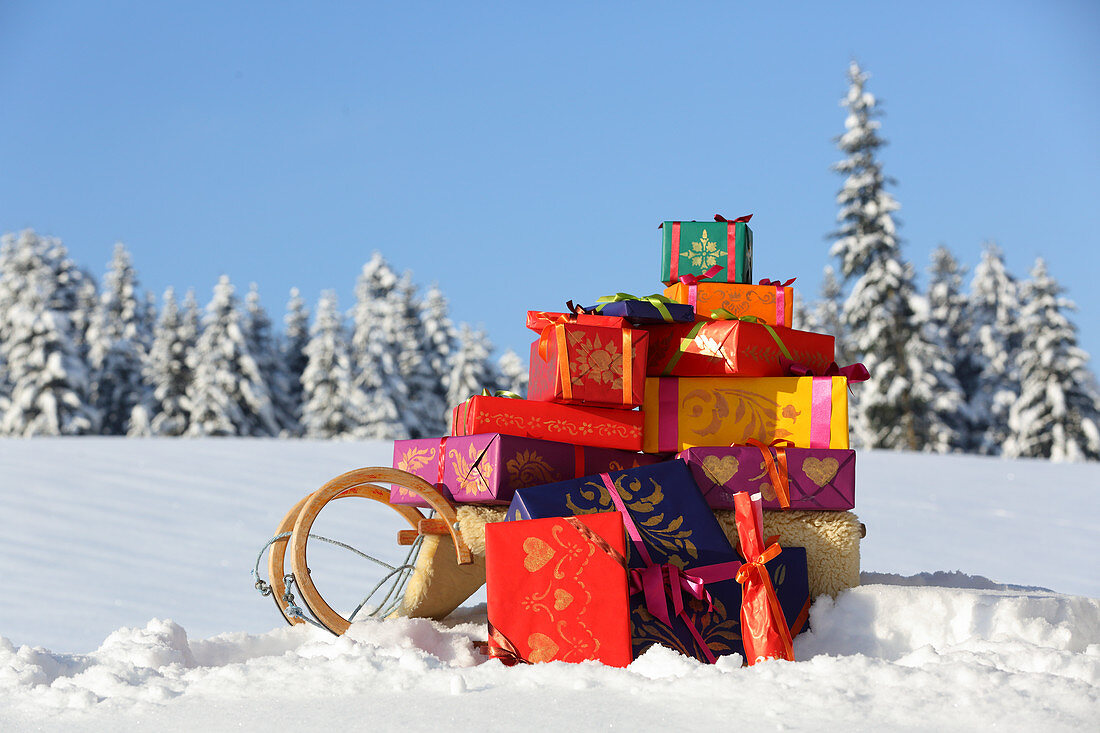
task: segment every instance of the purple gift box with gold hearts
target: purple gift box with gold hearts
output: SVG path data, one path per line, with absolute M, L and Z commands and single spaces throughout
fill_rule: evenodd
M 747 446 L 693 447 L 684 450 L 677 456 L 688 465 L 709 506 L 716 509 L 734 509 L 734 494 L 741 492 L 761 492 L 763 499 L 763 508 L 771 510 L 782 509 L 775 490 L 773 468 L 778 472 L 783 471 L 783 461 L 779 460 L 777 447 L 768 448 L 771 466 L 759 447 Z M 790 496 L 790 509 L 841 511 L 853 509 L 855 500 L 855 451 L 844 449 L 813 449 L 788 447 L 783 449 Z

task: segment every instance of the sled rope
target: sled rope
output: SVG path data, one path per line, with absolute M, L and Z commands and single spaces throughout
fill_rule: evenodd
M 386 569 L 387 573 L 363 598 L 348 618 L 348 622 L 353 622 L 356 616 L 373 596 L 388 583 L 390 583 L 377 607 L 367 615 L 371 617 L 386 617 L 399 608 L 402 598 L 401 592 L 415 568 L 412 561 L 422 542 L 422 537 L 418 537 L 411 546 L 402 564 L 396 567 L 357 549 L 349 544 L 319 535 L 310 533 L 307 538 L 317 540 L 343 548 Z M 300 606 L 296 604 L 293 593 L 294 579 L 292 574 L 286 574 L 284 578 L 285 592 L 282 599 L 287 605 L 285 611 L 288 616 L 305 621 L 319 628 L 329 631 L 326 627 L 307 615 Z M 259 568 L 265 552 L 276 542 L 288 539 L 294 533 L 286 532 L 273 537 L 265 543 L 258 553 L 251 575 L 254 581 L 254 588 L 263 596 L 273 595 L 273 589 L 269 583 L 260 577 Z

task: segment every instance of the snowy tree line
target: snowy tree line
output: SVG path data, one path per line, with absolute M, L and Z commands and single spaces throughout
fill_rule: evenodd
M 901 207 L 885 188 L 894 181 L 885 176 L 875 153 L 885 142 L 879 135 L 881 111 L 874 95 L 864 89 L 868 76 L 853 62 L 849 69 L 846 130 L 836 141 L 846 157 L 833 168 L 846 179 L 837 197 L 839 229 L 833 234 L 830 254 L 838 259 L 836 269 L 827 266 L 820 299 L 800 311 L 798 322 L 808 329 L 836 335 L 838 362 L 864 362 L 872 378 L 853 390 L 850 416 L 854 444 L 867 447 L 1046 458 L 1070 461 L 1100 459 L 1100 394 L 1086 354 L 1077 344 L 1077 328 L 1069 316 L 1075 309 L 1040 257 L 1024 281 L 1007 272 L 1000 248 L 988 242 L 966 290 L 963 284 L 967 271 L 944 245 L 933 251 L 928 289 L 919 293 L 914 266 L 903 259 L 894 213 Z
M 524 392 L 527 365 L 511 350 L 492 363 L 492 345 L 483 331 L 452 324 L 445 295 L 433 285 L 421 300 L 409 272 L 399 277 L 378 252 L 365 264 L 356 284 L 354 307 L 344 315 L 332 290 L 321 294 L 312 319 L 298 291 L 292 289 L 281 332 L 276 331 L 254 284 L 241 302 L 228 277 L 222 275 L 203 314 L 192 291 L 180 300 L 170 287 L 159 306 L 150 294 L 142 293 L 127 249 L 117 244 L 101 287 L 89 271 L 75 264 L 59 240 L 25 231 L 0 240 L 0 435 L 259 436 L 347 437 L 391 440 L 447 434 L 449 407 L 486 388 Z

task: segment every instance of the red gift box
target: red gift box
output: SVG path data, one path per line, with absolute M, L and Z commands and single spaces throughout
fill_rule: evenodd
M 625 667 L 633 660 L 624 526 L 618 511 L 584 516 L 490 523 L 485 526 L 487 607 L 490 655 L 503 659 L 506 663 L 597 660 L 611 666 Z
M 788 371 L 783 359 L 806 365 L 815 373 L 822 373 L 834 359 L 834 337 L 827 335 L 768 325 L 755 320 L 730 319 L 663 325 L 646 326 L 649 336 L 646 372 L 648 376 L 718 376 L 771 377 L 786 376 Z
M 528 327 L 540 332 L 540 338 L 531 347 L 528 397 L 533 400 L 615 407 L 631 409 L 640 405 L 643 398 L 648 339 L 647 331 L 631 328 L 624 318 L 576 314 L 528 312 Z
M 502 397 L 474 396 L 454 408 L 451 433 L 455 436 L 488 433 L 496 433 L 632 451 L 641 451 L 643 415 L 640 411 L 563 404 Z

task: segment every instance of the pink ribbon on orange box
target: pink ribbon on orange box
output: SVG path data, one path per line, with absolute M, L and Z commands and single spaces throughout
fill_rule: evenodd
M 617 489 L 607 473 L 601 473 L 600 477 L 617 511 L 622 515 L 625 529 L 645 563 L 645 568 L 631 570 L 631 592 L 643 592 L 647 610 L 666 625 L 671 626 L 673 617 L 681 618 L 707 662 L 714 664 L 717 660 L 688 614 L 684 602 L 684 593 L 706 602 L 709 610 L 713 607 L 710 595 L 704 586 L 708 583 L 734 579 L 743 563 L 734 561 L 693 568 L 685 571 L 670 563 L 658 564 L 654 562 L 634 521 Z M 669 604 L 670 600 L 672 605 L 670 614 Z
M 794 662 L 793 645 L 791 633 L 765 565 L 782 551 L 774 537 L 764 542 L 762 523 L 761 495 L 741 492 L 734 495 L 736 524 L 742 553 L 746 560 L 737 573 L 736 579 L 742 586 L 741 622 L 742 638 L 748 666 L 765 659 L 783 659 Z
M 776 292 L 775 296 L 776 308 L 776 325 L 785 327 L 789 327 L 793 324 L 786 323 L 786 298 L 784 288 L 789 287 L 797 278 L 791 278 L 784 282 L 764 278 L 759 281 L 759 285 L 764 286 L 771 286 L 775 288 Z
M 691 274 L 682 275 L 678 278 L 679 282 L 688 286 L 688 304 L 694 308 L 697 307 L 697 287 L 700 282 L 712 278 L 725 268 L 719 265 L 714 265 L 706 270 L 703 274 L 698 276 Z
M 786 448 L 795 446 L 790 440 L 774 439 L 770 445 L 753 438 L 746 440 L 748 445 L 758 448 L 761 453 L 778 500 L 782 509 L 786 510 L 790 509 L 789 471 L 787 463 Z M 773 448 L 776 455 L 771 454 Z
M 849 389 L 852 382 L 863 382 L 869 378 L 869 372 L 861 362 L 840 368 L 834 361 L 819 375 L 805 365 L 780 356 L 780 363 L 787 375 L 813 378 L 811 397 L 811 433 L 810 448 L 829 448 L 831 444 L 832 384 L 832 378 L 838 376 L 846 377 Z

